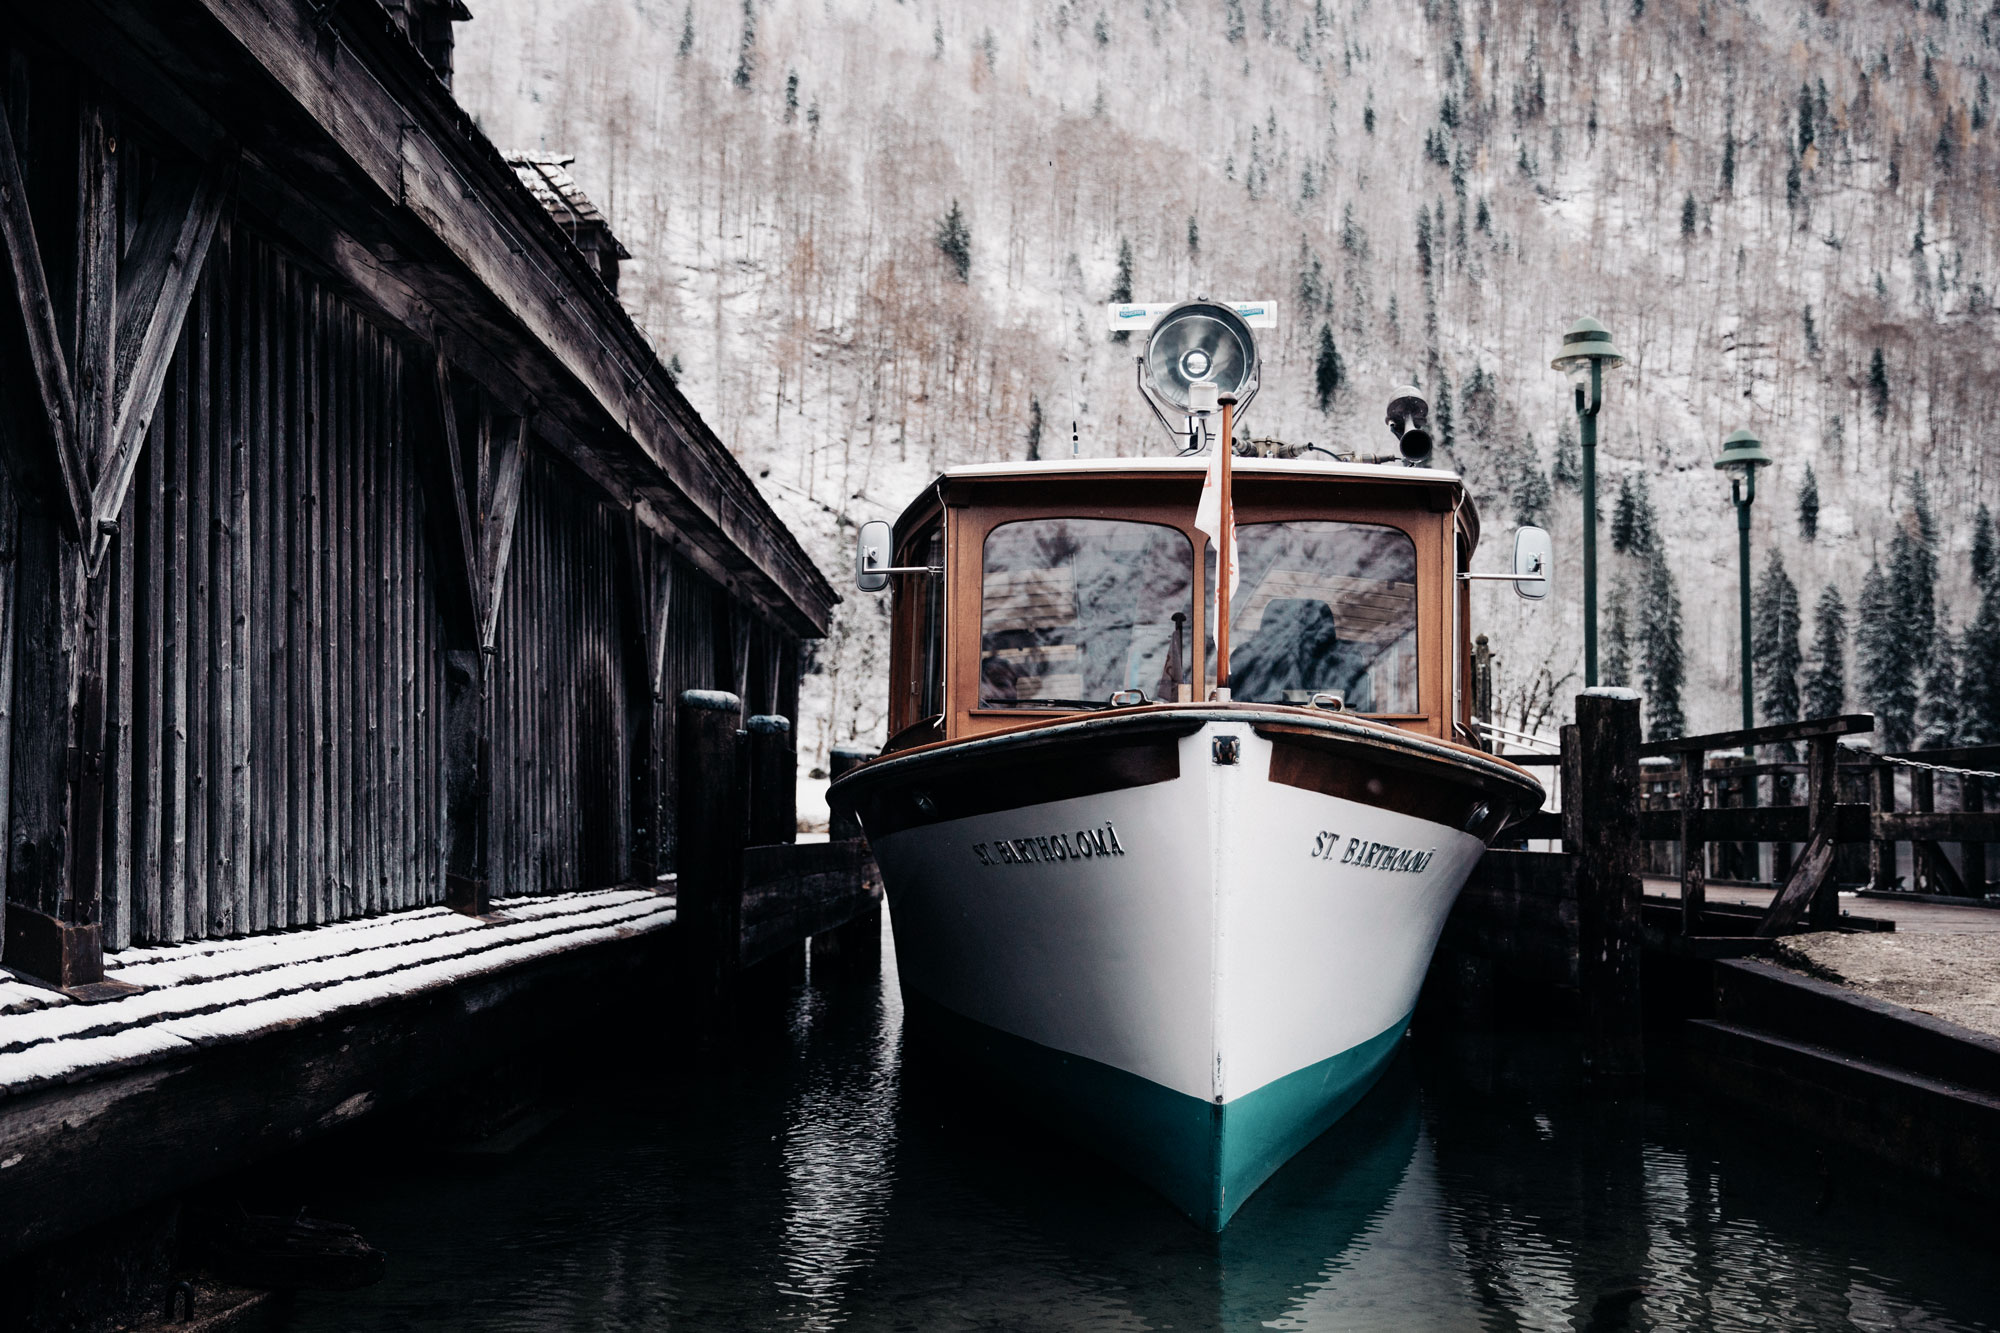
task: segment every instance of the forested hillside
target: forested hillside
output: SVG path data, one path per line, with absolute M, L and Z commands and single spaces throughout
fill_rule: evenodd
M 2000 603 L 1987 504 L 2000 502 L 1995 283 L 2000 281 L 2000 4 L 1664 0 L 1088 0 L 486 0 L 460 32 L 458 95 L 503 147 L 575 153 L 575 172 L 633 253 L 620 292 L 702 411 L 837 578 L 857 521 L 893 515 L 938 467 L 1070 450 L 1088 455 L 1158 453 L 1167 443 L 1132 387 L 1132 352 L 1102 331 L 1107 299 L 1276 298 L 1281 306 L 1250 431 L 1368 451 L 1392 447 L 1381 418 L 1389 387 L 1414 378 L 1432 394 L 1447 458 L 1477 489 L 1496 568 L 1514 521 L 1540 519 L 1557 535 L 1558 594 L 1532 610 L 1488 584 L 1476 592 L 1475 626 L 1493 637 L 1509 719 L 1546 729 L 1581 678 L 1576 444 L 1566 381 L 1547 364 L 1574 316 L 1602 319 L 1630 361 L 1608 378 L 1599 472 L 1606 531 L 1606 665 L 1648 693 L 1651 727 L 1727 728 L 1736 720 L 1735 515 L 1713 461 L 1726 432 L 1748 426 L 1778 461 L 1760 477 L 1754 526 L 1767 717 L 1805 706 L 1878 709 L 1891 743 L 2000 739 Z M 881 737 L 884 603 L 851 593 L 807 693 L 807 744 Z

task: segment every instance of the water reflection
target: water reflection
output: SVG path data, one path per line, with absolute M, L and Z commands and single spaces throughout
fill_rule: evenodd
M 720 1081 L 608 1086 L 532 1149 L 477 1174 L 404 1159 L 353 1174 L 312 1200 L 316 1211 L 356 1222 L 393 1255 L 389 1279 L 364 1293 L 303 1297 L 286 1317 L 291 1330 L 1036 1329 L 1974 1329 L 1999 1327 L 1987 1253 L 1886 1186 L 1843 1170 L 1834 1190 L 1813 1173 L 1811 1156 L 1746 1125 L 1711 1133 L 1708 1112 L 1671 1102 L 1597 1099 L 1568 1080 L 1569 1054 L 1550 1042 L 1521 1038 L 1421 1042 L 1346 1121 L 1271 1179 L 1219 1238 L 1201 1234 L 1145 1189 L 1038 1131 L 989 1097 L 940 1078 L 924 1050 L 907 1050 L 889 948 L 883 987 L 795 994 L 765 1052 Z

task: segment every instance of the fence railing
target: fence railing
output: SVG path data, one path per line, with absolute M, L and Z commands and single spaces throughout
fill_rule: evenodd
M 1827 929 L 1839 923 L 1838 888 L 1843 882 L 1892 893 L 1902 887 L 1900 844 L 1910 844 L 1911 891 L 1980 901 L 1988 890 L 1986 842 L 2000 842 L 2000 813 L 1986 789 L 2000 781 L 2000 745 L 1880 755 L 1841 742 L 1874 731 L 1874 717 L 1858 714 L 1644 743 L 1631 756 L 1640 768 L 1638 824 L 1646 873 L 1675 875 L 1679 880 L 1681 934 L 1702 935 L 1711 871 L 1734 862 L 1735 874 L 1713 873 L 1713 879 L 1759 881 L 1755 847 L 1769 843 L 1777 894 L 1755 927 L 1755 937 L 1769 938 L 1796 928 Z M 1535 815 L 1513 830 L 1524 839 L 1563 839 L 1563 815 Z M 1515 763 L 1558 766 L 1569 786 L 1568 756 L 1508 756 Z M 1756 752 L 1802 746 L 1804 759 L 1757 760 Z M 1941 795 L 1955 795 L 1957 809 L 1939 809 Z M 1956 864 L 1946 851 L 1950 843 L 1959 844 Z

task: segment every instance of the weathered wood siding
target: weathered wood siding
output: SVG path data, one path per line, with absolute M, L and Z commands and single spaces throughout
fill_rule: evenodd
M 529 459 L 491 669 L 491 770 L 493 788 L 488 876 L 496 889 L 509 893 L 561 891 L 631 880 L 631 696 L 645 682 L 629 620 L 630 519 L 624 512 L 594 498 L 590 485 L 551 458 Z
M 438 624 L 399 346 L 274 248 L 235 227 L 218 238 L 192 308 L 111 554 L 103 914 L 108 947 L 279 929 L 440 900 Z

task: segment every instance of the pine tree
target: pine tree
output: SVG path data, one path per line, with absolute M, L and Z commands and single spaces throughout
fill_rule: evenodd
M 1757 699 L 1762 723 L 1768 725 L 1799 721 L 1801 654 L 1799 640 L 1801 621 L 1798 591 L 1785 570 L 1780 554 L 1774 550 L 1757 590 L 1752 639 L 1752 653 Z
M 691 55 L 695 41 L 694 19 L 692 5 L 692 0 L 689 0 L 684 12 L 683 26 L 677 49 L 677 57 L 684 60 Z
M 1029 461 L 1038 461 L 1041 457 L 1040 447 L 1043 430 L 1043 413 L 1038 396 L 1031 396 L 1031 400 L 1026 439 L 1027 449 L 1026 456 Z
M 1798 508 L 1798 518 L 1801 535 L 1808 542 L 1815 541 L 1820 504 L 1815 473 L 1808 462 L 1799 493 Z
M 1545 523 L 1553 501 L 1552 491 L 1547 475 L 1543 472 L 1533 436 L 1529 434 L 1514 476 L 1512 491 L 1513 518 L 1517 526 L 1539 525 Z
M 1611 528 L 1611 537 L 1614 550 L 1623 554 L 1645 555 L 1655 550 L 1656 519 L 1650 499 L 1648 484 L 1644 474 L 1628 475 L 1622 481 L 1614 507 Z
M 1962 647 L 1962 667 L 1959 680 L 1960 708 L 1960 741 L 1968 746 L 2000 743 L 2000 587 L 1989 581 L 1983 589 L 1976 615 L 1965 631 Z
M 1455 436 L 1452 386 L 1448 376 L 1440 367 L 1438 375 L 1437 394 L 1435 418 L 1438 429 L 1437 437 L 1440 447 L 1448 453 L 1453 448 Z
M 1698 212 L 1694 197 L 1690 191 L 1685 197 L 1681 212 L 1680 233 L 1683 240 L 1692 239 L 1696 231 Z
M 1836 585 L 1829 584 L 1823 591 L 1816 608 L 1816 626 L 1814 640 L 1814 665 L 1806 681 L 1802 701 L 1805 715 L 1810 718 L 1822 718 L 1840 715 L 1846 705 L 1846 666 L 1845 662 L 1846 612 L 1844 601 Z
M 1636 523 L 1636 505 L 1631 475 L 1622 477 L 1614 506 L 1610 534 L 1613 550 L 1618 553 L 1629 553 L 1633 548 L 1633 536 Z
M 1663 551 L 1649 547 L 1640 604 L 1638 633 L 1646 695 L 1648 738 L 1657 740 L 1686 734 L 1686 720 L 1681 702 L 1686 670 L 1681 644 L 1683 628 L 1681 602 Z
M 1109 297 L 1110 303 L 1117 304 L 1132 302 L 1133 257 L 1129 240 L 1120 237 L 1116 276 Z M 1117 330 L 1111 334 L 1112 341 L 1120 343 L 1128 342 L 1130 335 L 1128 330 Z
M 798 90 L 799 86 L 799 76 L 796 70 L 788 71 L 784 99 L 784 121 L 789 124 L 796 120 L 799 108 Z
M 1565 424 L 1559 427 L 1553 471 L 1553 477 L 1556 483 L 1573 491 L 1581 488 L 1581 465 L 1578 441 L 1569 425 Z
M 1606 623 L 1603 635 L 1602 680 L 1606 686 L 1629 686 L 1631 679 L 1631 638 L 1629 626 L 1631 593 L 1622 577 L 1612 588 L 1606 607 Z
M 1922 690 L 1917 715 L 1917 747 L 1923 749 L 1944 749 L 1953 747 L 1957 742 L 1960 729 L 1959 710 L 1961 704 L 1957 657 L 1957 644 L 1947 625 L 1938 634 L 1923 673 Z
M 756 22 L 754 0 L 743 0 L 744 19 L 739 48 L 739 61 L 732 77 L 735 85 L 740 88 L 747 88 L 751 83 L 754 75 L 756 59 L 755 47 L 756 37 Z
M 946 258 L 959 282 L 968 284 L 971 259 L 970 234 L 958 201 L 954 198 L 948 213 L 939 226 L 935 239 L 938 249 Z
M 1970 568 L 1977 587 L 1983 589 L 1994 583 L 1996 572 L 2000 572 L 2000 546 L 1996 546 L 1996 533 L 1992 516 L 1986 504 L 1980 503 L 1976 515 L 1970 557 Z
M 1329 324 L 1323 322 L 1320 332 L 1315 381 L 1318 406 L 1321 413 L 1328 413 L 1344 380 L 1344 367 Z
M 1200 238 L 1197 218 L 1193 215 L 1189 215 L 1187 222 L 1187 246 L 1190 257 L 1197 257 L 1200 252 Z
M 1876 561 L 1865 576 L 1857 608 L 1856 661 L 1862 695 L 1877 715 L 1883 746 L 1892 751 L 1909 749 L 1912 740 L 1916 699 L 1914 660 L 1904 641 L 1902 620 L 1890 578 Z
M 1883 352 L 1879 346 L 1873 350 L 1869 372 L 1869 386 L 1872 399 L 1872 409 L 1878 423 L 1885 421 L 1888 410 L 1890 391 Z

